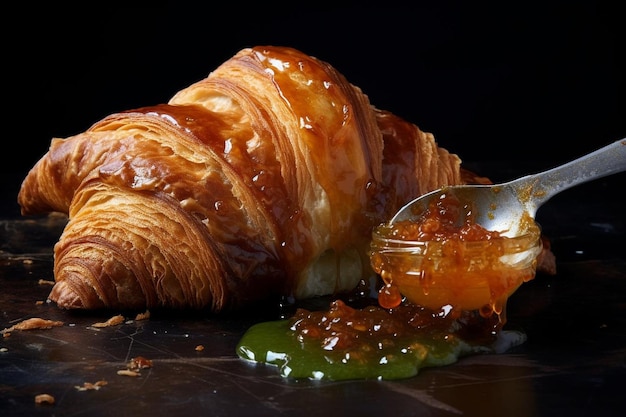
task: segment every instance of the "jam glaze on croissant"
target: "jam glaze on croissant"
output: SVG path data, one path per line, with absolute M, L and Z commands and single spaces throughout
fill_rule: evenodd
M 54 250 L 56 283 L 48 297 L 61 307 L 71 309 L 128 309 L 163 308 L 223 310 L 273 296 L 292 296 L 298 299 L 353 290 L 361 280 L 373 276 L 367 253 L 373 227 L 386 220 L 406 202 L 437 187 L 474 181 L 461 167 L 459 158 L 438 146 L 432 135 L 388 112 L 373 107 L 365 95 L 329 64 L 290 48 L 265 46 L 243 49 L 202 80 L 178 92 L 168 103 L 110 115 L 80 134 L 64 139 L 53 139 L 48 153 L 39 160 L 24 180 L 18 198 L 24 215 L 52 212 L 68 213 L 69 220 Z

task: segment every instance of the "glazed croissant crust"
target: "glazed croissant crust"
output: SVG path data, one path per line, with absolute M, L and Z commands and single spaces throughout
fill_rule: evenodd
M 66 213 L 69 220 L 54 250 L 55 284 L 49 297 L 61 307 L 72 309 L 116 309 L 171 308 L 224 310 L 273 296 L 313 297 L 350 290 L 372 273 L 367 254 L 372 228 L 387 219 L 407 201 L 441 186 L 478 180 L 462 169 L 459 157 L 438 146 L 432 136 L 410 123 L 371 105 L 366 95 L 329 64 L 290 48 L 265 46 L 243 49 L 203 79 L 177 93 L 168 103 L 110 115 L 76 136 L 52 140 L 49 151 L 36 163 L 23 182 L 18 199 L 24 215 L 52 212 Z

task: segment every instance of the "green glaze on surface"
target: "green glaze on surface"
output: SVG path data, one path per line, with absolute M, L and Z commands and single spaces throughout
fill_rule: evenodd
M 240 358 L 258 363 L 270 364 L 277 367 L 281 376 L 298 379 L 305 378 L 320 380 L 374 379 L 400 379 L 415 376 L 424 367 L 444 366 L 456 362 L 460 357 L 472 354 L 495 352 L 492 346 L 472 346 L 451 333 L 427 334 L 415 334 L 408 336 L 397 337 L 391 347 L 368 346 L 356 354 L 332 350 L 324 350 L 319 344 L 303 343 L 297 340 L 295 331 L 291 330 L 289 320 L 279 320 L 254 324 L 243 336 L 236 348 L 237 353 Z M 509 339 L 508 346 L 503 348 L 501 340 L 498 351 L 502 351 L 525 340 L 524 335 L 517 334 L 515 338 Z

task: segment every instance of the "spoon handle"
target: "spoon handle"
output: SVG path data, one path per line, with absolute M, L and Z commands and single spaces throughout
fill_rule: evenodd
M 525 202 L 530 213 L 534 215 L 537 209 L 557 193 L 583 183 L 621 172 L 626 171 L 626 138 L 624 138 L 565 164 L 543 172 L 523 177 L 508 183 L 519 191 L 519 195 L 527 195 L 529 200 Z

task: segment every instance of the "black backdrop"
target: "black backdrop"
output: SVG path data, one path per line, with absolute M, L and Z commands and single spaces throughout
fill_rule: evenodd
M 484 161 L 505 166 L 507 171 L 484 172 L 495 180 L 549 168 L 626 136 L 623 16 L 617 5 L 610 7 L 594 2 L 545 2 L 540 6 L 502 2 L 497 8 L 464 4 L 453 8 L 436 2 L 406 6 L 322 5 L 311 1 L 282 7 L 279 2 L 265 2 L 256 6 L 177 1 L 141 5 L 88 2 L 83 6 L 64 8 L 54 1 L 45 6 L 17 5 L 5 13 L 2 37 L 4 45 L 4 147 L 2 158 L 3 216 L 19 212 L 15 200 L 22 177 L 46 151 L 51 138 L 77 134 L 104 116 L 117 111 L 165 102 L 178 90 L 202 78 L 243 47 L 268 44 L 292 46 L 333 64 L 354 84 L 362 88 L 375 106 L 389 110 L 434 133 L 440 145 L 460 155 L 469 165 Z M 613 181 L 621 186 L 624 177 L 621 173 Z

